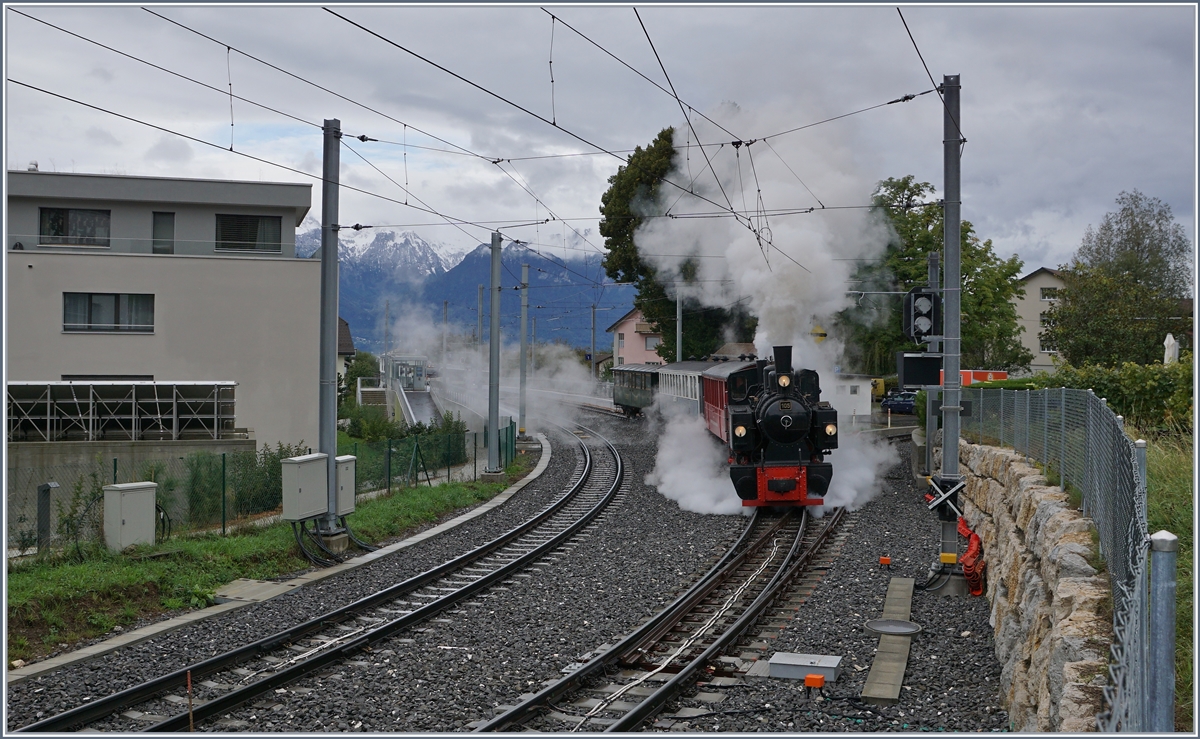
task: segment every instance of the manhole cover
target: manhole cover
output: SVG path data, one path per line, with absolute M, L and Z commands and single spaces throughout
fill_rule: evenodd
M 922 630 L 921 626 L 912 622 L 895 619 L 880 619 L 869 621 L 865 624 L 865 628 L 869 631 L 877 634 L 886 635 L 912 635 L 918 633 Z

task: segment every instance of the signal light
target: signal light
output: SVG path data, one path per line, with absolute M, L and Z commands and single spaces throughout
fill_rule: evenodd
M 904 300 L 903 325 L 903 330 L 906 335 L 915 342 L 922 343 L 927 336 L 940 334 L 941 310 L 941 297 L 934 288 L 926 287 L 915 287 L 907 293 Z

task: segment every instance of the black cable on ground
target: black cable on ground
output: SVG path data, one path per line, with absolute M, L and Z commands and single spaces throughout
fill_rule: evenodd
M 380 548 L 378 547 L 367 543 L 357 538 L 347 523 L 345 515 L 339 519 L 341 525 L 344 527 L 350 540 L 358 547 L 366 551 L 376 551 Z
M 298 522 L 292 521 L 293 532 L 298 546 L 305 557 L 313 564 L 322 567 L 328 567 L 336 563 L 324 559 L 314 554 L 304 545 L 301 531 L 304 527 L 303 522 Z M 298 529 L 297 523 L 301 524 Z

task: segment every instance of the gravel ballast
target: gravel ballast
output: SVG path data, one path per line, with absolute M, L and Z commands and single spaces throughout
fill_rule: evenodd
M 745 518 L 687 513 L 643 482 L 654 463 L 654 437 L 649 423 L 584 415 L 583 423 L 610 437 L 626 459 L 624 493 L 600 524 L 548 564 L 534 569 L 436 619 L 258 701 L 197 728 L 208 731 L 352 732 L 459 731 L 555 678 L 582 655 L 625 635 L 707 570 L 745 527 Z M 941 597 L 915 592 L 911 619 L 925 628 L 913 641 L 900 704 L 891 707 L 869 706 L 857 702 L 868 668 L 878 639 L 861 626 L 879 615 L 890 576 L 914 577 L 921 583 L 937 550 L 939 528 L 907 471 L 907 444 L 896 446 L 896 461 L 876 498 L 851 517 L 852 529 L 831 569 L 771 650 L 842 655 L 846 670 L 823 701 L 805 696 L 803 686 L 790 681 L 757 679 L 726 688 L 704 688 L 726 695 L 720 703 L 699 703 L 684 696 L 677 703 L 723 713 L 680 720 L 675 731 L 839 731 L 996 730 L 1008 727 L 1007 715 L 999 708 L 998 677 L 986 599 Z M 87 690 L 115 690 L 259 638 L 414 575 L 490 539 L 545 506 L 576 473 L 578 459 L 571 437 L 553 436 L 554 456 L 547 471 L 504 505 L 451 531 L 371 564 L 78 665 L 8 687 L 9 727 L 80 704 Z M 878 568 L 880 554 L 892 556 L 891 572 Z

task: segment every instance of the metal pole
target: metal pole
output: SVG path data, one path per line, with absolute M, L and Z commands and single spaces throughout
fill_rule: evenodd
M 594 381 L 596 378 L 596 363 L 595 340 L 595 317 L 596 307 L 594 303 L 591 306 L 591 362 L 591 376 Z
M 58 482 L 48 482 L 38 486 L 37 491 L 37 551 L 39 555 L 48 552 L 51 541 L 51 490 L 59 487 Z
M 322 187 L 321 276 L 319 406 L 318 450 L 327 455 L 327 509 L 324 527 L 331 532 L 337 528 L 336 507 L 336 424 L 338 296 L 338 240 L 340 145 L 341 132 L 339 119 L 325 119 L 323 129 L 323 180 Z
M 520 381 L 519 404 L 519 433 L 522 439 L 526 437 L 526 393 L 527 371 L 527 333 L 529 274 L 529 264 L 522 264 L 522 281 L 521 290 L 522 294 L 520 336 Z
M 226 462 L 226 453 L 222 453 L 222 497 L 221 501 L 222 505 L 222 536 L 226 536 L 227 507 L 226 498 L 227 491 L 226 474 L 227 469 Z
M 117 484 L 118 468 L 118 458 L 113 458 L 113 485 Z
M 943 438 L 942 479 L 953 485 L 959 481 L 958 440 L 959 442 L 961 379 L 960 371 L 961 317 L 961 233 L 960 154 L 961 148 L 960 75 L 946 75 L 942 85 L 945 105 L 944 122 L 944 190 L 945 202 L 944 237 L 945 269 L 943 293 L 945 313 L 944 318 L 944 347 Z
M 530 354 L 531 367 L 530 370 L 532 376 L 536 376 L 536 316 L 531 319 L 532 323 L 532 346 Z
M 677 286 L 676 303 L 676 346 L 677 350 L 676 355 L 677 357 L 676 362 L 683 362 L 682 335 L 682 308 L 681 295 Z
M 442 341 L 441 364 L 443 368 L 443 372 L 446 364 L 447 348 L 448 316 L 448 300 L 443 300 L 443 324 Z
M 1155 732 L 1174 732 L 1175 648 L 1176 628 L 1176 576 L 1178 536 L 1163 530 L 1151 535 L 1150 638 L 1149 713 L 1147 730 Z
M 491 238 L 491 294 L 489 352 L 490 357 L 489 370 L 489 405 L 488 428 L 489 438 L 487 473 L 501 473 L 498 441 L 499 415 L 500 334 L 500 291 L 501 269 L 501 236 L 499 232 L 493 232 Z

